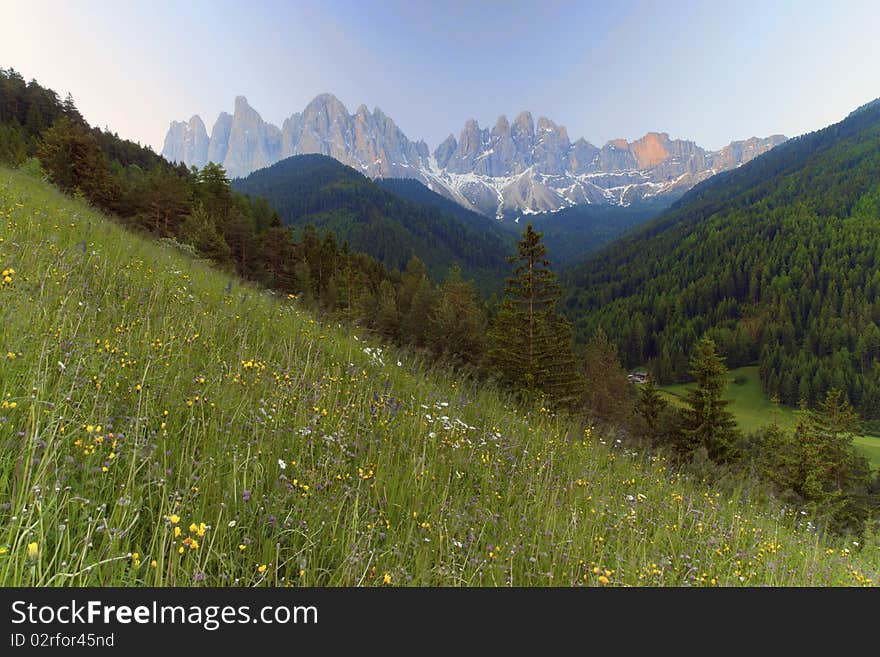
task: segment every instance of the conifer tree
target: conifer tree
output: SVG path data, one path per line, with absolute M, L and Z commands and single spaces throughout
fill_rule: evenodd
M 185 220 L 180 230 L 182 240 L 196 248 L 200 254 L 218 263 L 227 263 L 230 255 L 230 249 L 218 231 L 212 218 L 206 211 L 203 205 L 199 203 L 192 209 L 191 213 Z
M 806 402 L 801 402 L 800 418 L 795 429 L 788 434 L 774 425 L 763 431 L 759 461 L 762 475 L 774 484 L 782 499 L 808 508 L 815 516 L 835 530 L 860 530 L 869 513 L 867 501 L 870 479 L 870 466 L 865 458 L 857 453 L 852 441 L 854 433 L 858 431 L 858 418 L 849 403 L 838 389 L 831 388 L 816 409 L 808 410 Z
M 297 291 L 297 294 L 302 304 L 311 308 L 315 301 L 314 280 L 313 274 L 308 262 L 299 258 L 294 266 L 294 285 Z
M 295 246 L 289 229 L 281 227 L 280 220 L 277 224 L 273 223 L 260 239 L 260 246 L 262 265 L 262 274 L 268 287 L 279 290 L 289 294 L 296 291 L 296 282 L 294 274 L 295 258 Z
M 149 229 L 164 236 L 170 236 L 177 233 L 178 225 L 188 213 L 190 208 L 189 199 L 189 191 L 185 182 L 173 171 L 157 165 L 149 173 L 145 181 L 145 188 L 143 192 L 143 211 L 142 219 Z
M 397 305 L 396 293 L 394 287 L 388 279 L 382 281 L 379 287 L 376 302 L 376 306 L 375 325 L 379 332 L 384 336 L 391 339 L 395 339 L 399 338 L 400 316 Z
M 471 363 L 479 363 L 485 352 L 485 316 L 472 284 L 463 280 L 459 265 L 454 264 L 450 269 L 446 279 L 438 291 L 434 309 L 430 319 L 429 338 L 432 350 L 439 355 Z
M 16 167 L 24 163 L 27 158 L 27 143 L 25 139 L 23 129 L 12 124 L 0 124 L 0 163 L 6 164 Z
M 660 424 L 661 416 L 668 403 L 660 396 L 659 390 L 654 381 L 654 377 L 649 375 L 646 383 L 639 386 L 636 407 L 637 413 L 642 420 L 649 440 L 656 444 L 660 438 Z
M 74 99 L 71 93 L 68 93 L 63 103 L 63 111 L 65 116 L 76 123 L 81 124 L 85 123 L 84 119 L 75 104 Z
M 503 301 L 490 331 L 488 357 L 490 367 L 503 383 L 529 397 L 543 395 L 552 403 L 571 403 L 575 399 L 579 383 L 571 341 L 570 324 L 555 312 L 561 291 L 546 255 L 541 233 L 535 232 L 530 222 L 518 243 L 517 254 L 508 260 L 516 264 L 513 277 L 507 279 Z
M 431 314 L 434 307 L 435 297 L 433 288 L 427 275 L 427 269 L 421 260 L 416 256 L 412 256 L 402 277 L 399 295 L 399 307 L 401 314 L 401 334 L 410 343 L 420 347 L 425 346 L 430 325 L 427 319 Z
M 688 392 L 684 434 L 686 451 L 692 451 L 701 446 L 705 447 L 711 460 L 717 462 L 726 462 L 735 458 L 736 424 L 732 415 L 726 408 L 729 402 L 722 398 L 726 385 L 725 376 L 728 370 L 717 353 L 714 341 L 706 336 L 697 344 L 690 362 L 690 372 L 698 385 Z
M 584 390 L 584 405 L 587 413 L 597 425 L 620 425 L 628 420 L 633 409 L 632 398 L 632 387 L 627 380 L 626 372 L 621 367 L 616 346 L 608 338 L 600 327 L 587 344 L 583 358 Z
M 221 165 L 209 162 L 199 172 L 196 180 L 197 184 L 196 189 L 198 199 L 203 205 L 205 210 L 221 228 L 229 212 L 232 202 L 232 194 L 231 185 L 224 169 Z
M 861 518 L 862 514 L 858 508 L 858 498 L 863 491 L 870 472 L 865 458 L 855 452 L 853 438 L 858 426 L 858 416 L 840 390 L 831 387 L 817 409 L 808 411 L 802 438 L 804 480 L 802 486 L 804 497 L 812 502 L 836 523 L 846 523 Z
M 112 182 L 108 174 L 100 148 L 93 135 L 89 133 L 81 126 L 74 123 L 65 117 L 60 119 L 44 133 L 37 154 L 52 182 L 65 192 L 73 192 L 78 189 L 92 202 L 103 208 L 107 208 L 113 196 Z

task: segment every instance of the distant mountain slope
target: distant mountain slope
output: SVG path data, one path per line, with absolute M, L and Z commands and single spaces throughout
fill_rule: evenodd
M 511 251 L 514 247 L 513 239 L 525 229 L 526 223 L 530 222 L 542 233 L 554 268 L 561 268 L 600 248 L 632 228 L 656 216 L 669 206 L 662 200 L 640 203 L 630 207 L 623 207 L 611 205 L 584 205 L 567 208 L 555 212 L 530 215 L 511 213 L 502 222 L 469 210 L 430 189 L 414 179 L 376 179 L 380 186 L 409 200 L 458 216 L 474 225 L 502 232 L 511 242 Z
M 479 216 L 482 226 L 430 206 L 408 201 L 388 191 L 353 169 L 323 155 L 305 155 L 292 157 L 255 172 L 246 178 L 233 180 L 233 187 L 242 193 L 265 198 L 278 212 L 284 224 L 299 227 L 312 224 L 323 230 L 332 229 L 340 241 L 347 241 L 352 250 L 371 254 L 389 267 L 403 270 L 413 253 L 423 260 L 434 280 L 441 280 L 452 263 L 459 262 L 466 277 L 473 278 L 483 291 L 498 290 L 508 269 L 506 259 L 512 248 L 511 242 L 487 218 Z
M 431 207 L 441 212 L 458 217 L 475 225 L 498 231 L 503 230 L 496 219 L 491 219 L 480 213 L 470 210 L 458 203 L 430 189 L 418 180 L 410 178 L 378 178 L 374 181 L 380 186 L 390 192 L 412 202 Z
M 617 342 L 628 365 L 651 362 L 663 380 L 680 380 L 686 376 L 688 353 L 697 337 L 709 330 L 734 366 L 758 360 L 764 388 L 790 405 L 802 398 L 815 403 L 831 385 L 842 388 L 865 417 L 880 419 L 880 122 L 880 105 L 870 103 L 835 125 L 790 141 L 740 168 L 719 175 L 695 187 L 658 218 L 634 234 L 615 243 L 570 272 L 565 281 L 569 291 L 564 303 L 582 340 L 600 326 Z
M 539 115 L 536 121 L 530 112 L 521 112 L 512 122 L 500 115 L 493 128 L 481 128 L 473 118 L 465 123 L 457 140 L 451 133 L 432 153 L 424 141 L 411 141 L 379 107 L 371 112 L 362 104 L 353 115 L 334 95 L 324 93 L 284 121 L 280 128 L 264 121 L 242 95 L 235 98 L 233 115 L 221 111 L 209 137 L 202 118 L 194 116 L 187 122 L 172 121 L 161 152 L 167 159 L 201 167 L 209 161 L 223 165 L 231 177 L 242 177 L 282 159 L 299 154 L 326 154 L 372 178 L 413 178 L 462 205 L 486 215 L 502 217 L 512 212 L 539 213 L 585 204 L 626 206 L 659 199 L 672 200 L 703 179 L 743 164 L 786 140 L 780 135 L 733 142 L 718 151 L 707 151 L 689 140 L 671 139 L 667 133 L 651 132 L 634 142 L 615 138 L 599 148 L 581 138 L 571 142 L 565 127 Z
M 564 209 L 554 213 L 546 213 L 521 217 L 515 225 L 518 229 L 522 229 L 527 221 L 532 223 L 537 230 L 543 233 L 549 257 L 556 267 L 563 268 L 581 262 L 585 256 L 596 251 L 637 226 L 655 217 L 669 206 L 659 199 L 653 202 L 646 202 L 627 207 L 608 205 L 582 205 Z

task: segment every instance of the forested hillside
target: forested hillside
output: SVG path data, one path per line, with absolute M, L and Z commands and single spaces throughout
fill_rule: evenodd
M 614 340 L 626 365 L 647 364 L 664 381 L 681 381 L 688 376 L 688 355 L 702 334 L 711 335 L 731 367 L 759 361 L 762 382 L 768 393 L 793 406 L 802 400 L 813 406 L 833 387 L 843 390 L 865 419 L 880 420 L 880 169 L 880 105 L 867 105 L 837 124 L 790 141 L 738 169 L 717 176 L 693 189 L 659 218 L 575 268 L 565 279 L 567 290 L 564 306 L 582 342 L 600 326 Z
M 390 192 L 353 169 L 323 155 L 303 155 L 289 158 L 233 182 L 234 189 L 245 194 L 266 199 L 278 213 L 283 224 L 295 227 L 313 225 L 322 230 L 332 230 L 338 239 L 346 241 L 353 250 L 369 254 L 391 269 L 403 270 L 413 254 L 422 260 L 435 281 L 441 280 L 452 263 L 459 263 L 466 278 L 474 279 L 483 291 L 498 291 L 502 285 L 511 241 L 485 217 L 479 222 L 429 206 L 406 200 Z
M 600 249 L 637 226 L 655 217 L 668 207 L 668 202 L 660 201 L 644 201 L 628 206 L 600 205 L 583 205 L 566 208 L 554 213 L 544 213 L 526 217 L 537 229 L 542 232 L 549 252 L 557 266 L 564 268 L 577 265 L 586 256 Z M 519 225 L 512 224 L 520 229 L 524 219 L 520 219 Z
M 431 207 L 445 214 L 458 217 L 464 221 L 468 221 L 481 228 L 496 232 L 500 232 L 501 227 L 496 220 L 468 209 L 448 198 L 427 187 L 417 180 L 409 178 L 378 178 L 374 181 L 384 189 L 402 198 L 418 204 Z
M 514 236 L 518 236 L 529 222 L 543 234 L 544 241 L 555 266 L 563 268 L 573 263 L 577 263 L 586 255 L 597 250 L 633 228 L 656 216 L 669 206 L 668 197 L 657 201 L 641 201 L 630 206 L 584 204 L 562 209 L 555 212 L 525 215 L 509 211 L 502 221 L 491 219 L 466 209 L 453 201 L 429 189 L 414 179 L 377 179 L 376 183 L 394 194 L 423 205 L 431 206 L 445 213 L 457 216 L 477 227 L 489 229 L 506 236 L 512 249 Z

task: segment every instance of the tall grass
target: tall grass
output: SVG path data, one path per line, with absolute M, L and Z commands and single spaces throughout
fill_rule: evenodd
M 0 290 L 0 580 L 3 585 L 445 585 L 848 585 L 877 583 L 880 551 L 872 539 L 861 545 L 828 542 L 799 516 L 729 499 L 669 472 L 663 460 L 635 454 L 570 419 L 516 405 L 495 390 L 466 381 L 337 326 L 322 325 L 291 300 L 265 293 L 163 244 L 136 236 L 21 172 L 0 171 L 0 269 L 15 270 Z

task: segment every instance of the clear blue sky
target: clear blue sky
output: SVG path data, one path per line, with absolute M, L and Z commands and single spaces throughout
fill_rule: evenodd
M 323 91 L 335 93 L 352 112 L 361 103 L 382 108 L 413 139 L 424 138 L 433 149 L 450 131 L 457 136 L 468 117 L 491 126 L 502 112 L 511 118 L 524 108 L 567 126 L 572 141 L 581 136 L 599 145 L 615 137 L 634 139 L 653 129 L 714 149 L 734 139 L 780 133 L 794 136 L 835 122 L 857 106 L 880 95 L 880 4 L 877 0 L 828 2 L 751 0 L 561 2 L 327 0 L 323 2 L 195 2 L 53 2 L 0 0 L 4 27 L 0 47 L 0 67 L 13 68 L 64 95 L 71 91 L 87 121 L 160 149 L 169 121 L 201 114 L 209 131 L 220 110 L 232 111 L 234 95 L 244 94 L 265 119 L 277 124 Z

